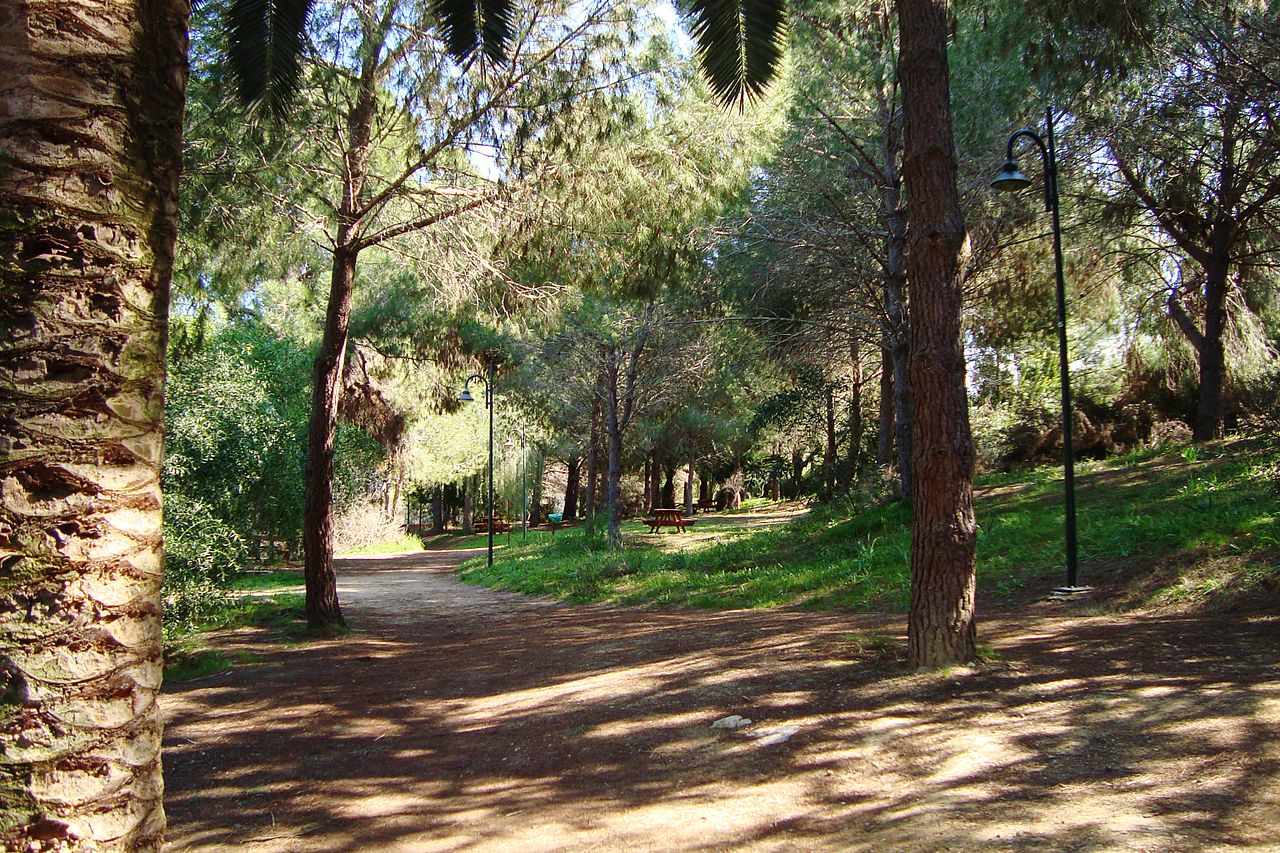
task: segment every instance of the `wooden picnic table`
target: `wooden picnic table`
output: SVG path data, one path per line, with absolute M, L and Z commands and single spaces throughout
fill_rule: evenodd
M 681 532 L 687 527 L 695 523 L 694 519 L 686 518 L 682 510 L 671 508 L 655 508 L 653 517 L 644 519 L 644 523 L 648 525 L 651 533 L 658 533 L 662 527 L 672 527 Z

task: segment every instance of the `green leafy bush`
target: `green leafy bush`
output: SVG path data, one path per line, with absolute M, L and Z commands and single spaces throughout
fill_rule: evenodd
M 164 519 L 165 547 L 165 574 L 163 590 L 165 633 L 170 635 L 211 620 L 215 614 L 230 604 L 226 586 L 232 578 L 247 566 L 248 552 L 243 540 L 226 522 L 216 517 L 205 503 L 179 494 L 171 494 L 166 497 Z

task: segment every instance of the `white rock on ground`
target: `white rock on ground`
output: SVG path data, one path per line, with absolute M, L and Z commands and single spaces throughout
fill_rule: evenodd
M 763 730 L 754 735 L 759 739 L 757 743 L 760 746 L 769 746 L 782 743 L 788 740 L 795 734 L 800 731 L 800 726 L 784 726 L 778 728 Z
M 735 714 L 717 720 L 710 725 L 714 728 L 735 730 L 751 725 L 752 720 Z

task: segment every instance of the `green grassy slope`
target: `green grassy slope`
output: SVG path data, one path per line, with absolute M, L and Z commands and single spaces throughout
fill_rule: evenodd
M 615 554 L 576 531 L 501 552 L 490 570 L 475 559 L 463 565 L 462 576 L 468 582 L 572 600 L 724 608 L 794 605 L 824 609 L 901 610 L 907 607 L 909 586 L 909 509 L 898 504 L 857 510 L 849 506 L 822 507 L 785 525 L 754 530 L 752 516 L 721 517 L 711 532 L 678 547 L 679 536 L 643 536 L 629 524 L 627 549 Z M 1104 587 L 1118 607 L 1184 605 L 1208 598 L 1236 599 L 1280 587 L 1280 448 L 1255 441 L 1237 441 L 1208 447 L 1152 451 L 1081 465 L 1078 481 L 1082 582 Z M 983 596 L 1007 603 L 1035 596 L 1062 582 L 1061 472 L 1045 468 L 1019 474 L 980 479 L 977 490 L 979 590 Z

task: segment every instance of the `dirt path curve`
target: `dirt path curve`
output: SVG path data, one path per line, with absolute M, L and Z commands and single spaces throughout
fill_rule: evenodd
M 465 552 L 429 552 L 401 557 L 340 561 L 340 593 L 356 634 L 337 641 L 281 646 L 250 630 L 227 635 L 220 646 L 258 661 L 206 680 L 176 685 L 165 695 L 167 804 L 173 849 L 278 851 L 589 850 L 1135 850 L 1272 849 L 1280 818 L 1280 689 L 1275 620 L 1065 618 L 1050 611 L 985 620 L 981 631 L 999 659 L 978 669 L 910 676 L 893 657 L 901 619 L 782 611 L 703 613 L 573 607 L 463 585 L 451 573 Z M 710 723 L 732 713 L 756 721 L 738 732 L 711 728 Z

